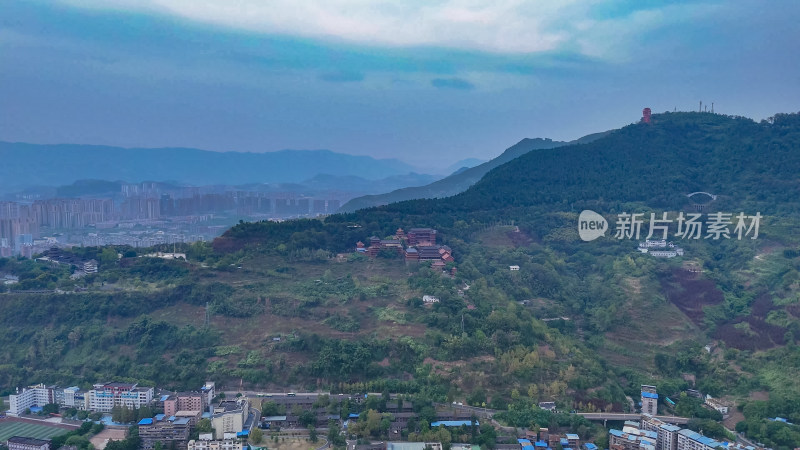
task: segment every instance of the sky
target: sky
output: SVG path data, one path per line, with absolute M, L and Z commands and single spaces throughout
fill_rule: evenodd
M 447 166 L 463 158 L 490 159 L 525 137 L 567 140 L 637 122 L 645 106 L 654 111 L 697 110 L 700 100 L 720 113 L 764 119 L 777 112 L 800 111 L 799 2 L 792 0 L 763 1 L 433 0 L 0 0 L 0 140 L 36 143 L 70 143 L 144 147 L 191 147 L 220 151 L 274 151 L 284 149 L 322 149 L 381 158 L 398 158 L 422 168 Z

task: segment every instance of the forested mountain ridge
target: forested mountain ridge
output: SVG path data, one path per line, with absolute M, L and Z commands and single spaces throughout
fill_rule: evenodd
M 797 209 L 800 196 L 797 174 L 800 167 L 800 139 L 797 115 L 776 115 L 772 122 L 757 123 L 747 118 L 701 113 L 667 113 L 654 115 L 651 124 L 640 123 L 625 127 L 584 145 L 563 147 L 556 151 L 543 151 L 525 155 L 492 171 L 468 192 L 448 202 L 469 209 L 546 204 L 559 204 L 563 206 L 583 202 L 595 202 L 610 206 L 626 202 L 642 201 L 653 207 L 678 207 L 686 204 L 686 194 L 698 191 L 709 191 L 732 201 L 756 202 L 770 209 Z
M 666 412 L 708 417 L 707 412 L 680 393 L 689 387 L 742 404 L 741 429 L 760 439 L 771 424 L 764 419 L 779 416 L 800 423 L 800 383 L 794 376 L 800 364 L 800 205 L 800 115 L 778 115 L 765 122 L 710 114 L 674 113 L 653 115 L 653 124 L 632 124 L 589 143 L 529 153 L 496 168 L 465 192 L 451 198 L 408 201 L 315 220 L 240 223 L 212 244 L 185 246 L 187 262 L 140 258 L 135 249 L 73 249 L 102 262 L 100 274 L 69 282 L 64 273 L 30 261 L 1 260 L 0 273 L 22 274 L 18 288 L 86 286 L 88 292 L 62 295 L 7 293 L 0 297 L 0 337 L 11 344 L 0 349 L 0 382 L 6 389 L 25 380 L 82 382 L 114 376 L 190 388 L 206 378 L 258 386 L 284 386 L 359 392 L 389 390 L 508 408 L 507 423 L 529 426 L 531 406 L 540 401 L 556 401 L 563 409 L 625 411 L 626 395 L 636 398 L 641 383 L 658 385 L 659 393 L 679 402 L 676 408 L 661 404 Z M 577 236 L 577 217 L 581 209 L 594 209 L 613 222 L 620 212 L 697 212 L 688 194 L 698 190 L 719 195 L 701 211 L 763 214 L 759 239 L 674 240 L 687 251 L 684 257 L 661 259 L 637 251 L 637 240 L 605 238 L 583 243 Z M 453 249 L 455 274 L 409 263 L 389 252 L 372 259 L 353 253 L 356 241 L 393 235 L 398 228 L 436 227 L 440 241 Z M 800 434 L 788 427 L 780 436 L 765 436 L 776 446 L 800 445 Z M 421 296 L 434 294 L 441 302 L 423 306 Z M 211 327 L 204 327 L 205 305 L 209 305 Z
M 531 139 L 526 138 L 505 150 L 502 154 L 491 160 L 470 168 L 458 171 L 445 178 L 423 186 L 402 188 L 388 193 L 383 194 L 362 196 L 351 200 L 341 207 L 341 212 L 351 212 L 359 209 L 407 200 L 430 198 L 440 198 L 452 196 L 462 192 L 477 182 L 490 170 L 529 152 L 536 150 L 552 149 L 571 144 L 589 142 L 601 136 L 604 133 L 595 133 L 571 142 L 556 141 L 541 138 Z

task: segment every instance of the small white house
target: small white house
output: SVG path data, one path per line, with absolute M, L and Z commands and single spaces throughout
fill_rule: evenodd
M 510 265 L 509 268 L 510 271 L 519 271 L 520 269 L 521 268 L 517 265 Z
M 429 304 L 436 303 L 440 302 L 440 301 L 437 297 L 429 295 L 424 295 L 422 299 L 425 304 Z

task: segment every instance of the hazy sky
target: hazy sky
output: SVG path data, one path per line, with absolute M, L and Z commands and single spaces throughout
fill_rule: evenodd
M 40 143 L 77 143 L 148 147 L 183 146 L 215 150 L 257 151 L 324 148 L 347 153 L 400 158 L 412 163 L 444 166 L 466 157 L 490 158 L 526 136 L 566 140 L 635 122 L 646 105 L 655 112 L 697 109 L 699 101 L 714 102 L 716 112 L 763 119 L 777 112 L 800 111 L 800 1 L 658 1 L 498 0 L 64 0 L 28 1 L 0 0 L 0 140 Z

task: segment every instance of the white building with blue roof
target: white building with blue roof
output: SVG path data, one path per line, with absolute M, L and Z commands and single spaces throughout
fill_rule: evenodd
M 657 415 L 657 409 L 658 395 L 655 386 L 647 385 L 641 385 L 641 401 L 642 413 L 644 414 Z
M 719 448 L 726 448 L 722 443 L 691 430 L 687 429 L 683 429 L 677 432 L 678 439 L 677 446 L 677 450 L 711 450 Z

